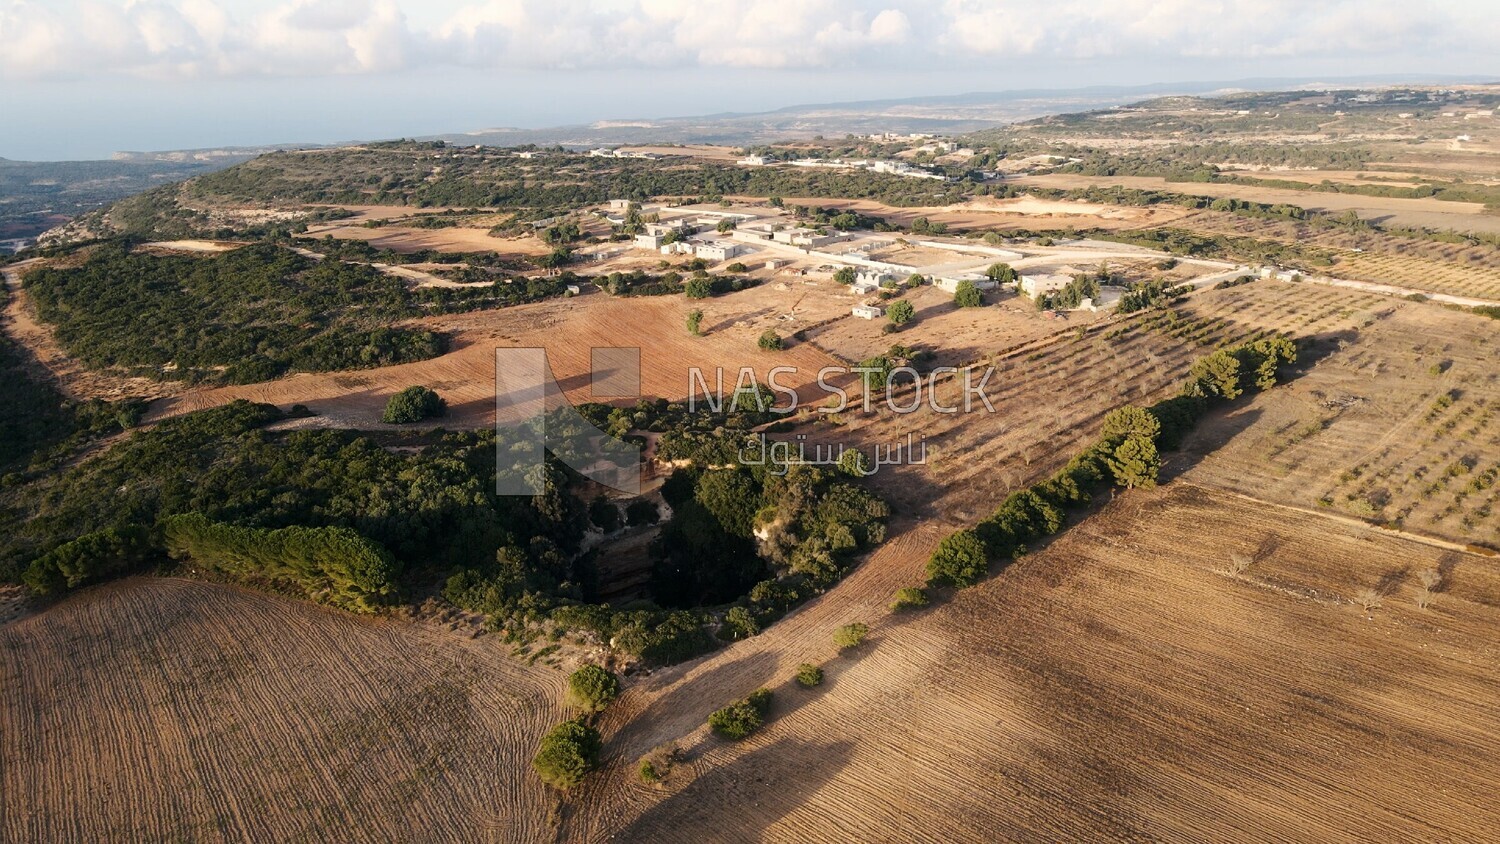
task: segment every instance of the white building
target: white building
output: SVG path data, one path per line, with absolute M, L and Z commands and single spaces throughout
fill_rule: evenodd
M 764 264 L 765 269 L 770 270 L 775 270 L 780 268 L 786 266 L 788 262 L 780 259 L 771 259 L 765 261 Z
M 856 283 L 867 283 L 876 288 L 880 287 L 890 276 L 885 272 L 878 270 L 863 270 L 856 273 Z
M 763 156 L 755 155 L 749 155 L 736 161 L 737 164 L 747 166 L 762 166 L 766 165 L 767 161 Z
M 883 316 L 883 309 L 878 305 L 861 304 L 853 307 L 851 311 L 852 315 L 858 317 L 865 319 L 875 319 Z
M 849 292 L 854 295 L 859 296 L 868 294 L 876 291 L 880 288 L 878 283 L 858 279 L 849 285 Z
M 652 233 L 637 234 L 634 239 L 634 245 L 638 247 L 655 250 L 661 248 L 664 239 L 662 234 Z
M 1260 267 L 1259 274 L 1260 278 L 1272 278 L 1283 281 L 1291 282 L 1301 278 L 1300 273 L 1295 271 L 1273 266 Z
M 1033 298 L 1057 292 L 1064 288 L 1072 281 L 1072 277 L 1065 274 L 1055 273 L 1049 274 L 1021 275 L 1019 281 L 1019 288 L 1022 293 Z
M 608 205 L 609 210 L 614 211 L 628 211 L 631 201 L 627 199 L 610 199 Z
M 728 260 L 739 254 L 743 248 L 738 244 L 724 240 L 711 240 L 696 244 L 694 253 L 696 257 L 717 262 Z
M 966 274 L 943 276 L 934 276 L 933 282 L 936 287 L 946 292 L 956 293 L 958 286 L 965 281 L 972 282 L 978 290 L 989 290 L 998 286 L 995 281 L 979 274 L 967 273 Z

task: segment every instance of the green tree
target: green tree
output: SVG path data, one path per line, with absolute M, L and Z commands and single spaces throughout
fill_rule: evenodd
M 798 684 L 804 688 L 812 688 L 822 684 L 824 677 L 824 672 L 819 666 L 809 663 L 799 664 L 795 677 Z
M 864 642 L 869 632 L 868 626 L 861 622 L 854 622 L 842 626 L 835 631 L 833 638 L 835 645 L 842 649 L 848 649 L 857 647 Z
M 602 739 L 596 729 L 580 720 L 569 720 L 557 725 L 544 736 L 532 761 L 533 767 L 544 782 L 554 787 L 565 790 L 578 785 L 595 766 Z
M 581 667 L 573 672 L 568 679 L 567 701 L 569 705 L 587 712 L 600 712 L 620 694 L 620 685 L 617 675 L 597 665 L 588 664 Z
M 709 715 L 708 724 L 715 733 L 727 739 L 738 740 L 746 738 L 761 727 L 769 711 L 772 699 L 772 691 L 762 688 L 743 699 L 730 704 Z
M 1116 443 L 1133 436 L 1141 436 L 1155 443 L 1161 432 L 1161 422 L 1153 413 L 1133 405 L 1125 405 L 1112 411 L 1105 417 L 1101 434 L 1103 439 L 1112 443 Z
M 701 323 L 703 316 L 703 311 L 695 309 L 689 312 L 686 319 L 686 327 L 688 332 L 695 336 L 701 336 Z
M 424 386 L 411 386 L 395 394 L 388 402 L 382 416 L 382 422 L 390 424 L 408 424 L 444 415 L 446 411 L 446 403 L 437 393 Z
M 957 306 L 964 308 L 982 306 L 983 300 L 981 292 L 973 282 L 967 279 L 959 282 L 954 295 L 954 301 Z
M 909 288 L 914 288 L 919 287 L 925 283 L 925 278 L 921 275 L 917 273 L 912 273 L 906 280 L 905 285 Z
M 949 584 L 958 587 L 967 587 L 980 581 L 987 574 L 988 562 L 985 546 L 976 532 L 968 528 L 951 534 L 943 539 L 927 564 L 927 574 L 930 581 Z
M 712 293 L 712 283 L 709 278 L 702 276 L 696 276 L 689 279 L 684 286 L 684 292 L 687 297 L 693 299 L 699 299 L 708 298 Z
M 843 267 L 834 272 L 833 279 L 836 283 L 843 285 L 848 285 L 853 284 L 857 276 L 856 270 L 852 267 Z
M 1129 489 L 1140 488 L 1150 488 L 1156 485 L 1161 462 L 1153 439 L 1139 435 L 1131 435 L 1122 441 L 1106 459 L 1116 483 Z
M 869 461 L 862 452 L 855 448 L 850 448 L 840 453 L 836 466 L 844 474 L 853 477 L 863 477 L 869 472 Z
M 1016 272 L 1008 263 L 994 263 L 986 271 L 986 276 L 991 279 L 1001 284 L 1016 283 L 1018 276 Z
M 891 323 L 895 325 L 903 325 L 911 321 L 915 315 L 915 310 L 912 303 L 903 299 L 892 303 L 887 311 L 887 315 Z
M 927 605 L 929 601 L 927 594 L 923 589 L 915 587 L 906 587 L 896 591 L 890 606 L 890 610 L 898 612 L 922 607 Z
M 776 351 L 781 350 L 784 346 L 783 340 L 779 334 L 772 329 L 768 329 L 758 338 L 758 345 L 761 350 L 768 351 Z

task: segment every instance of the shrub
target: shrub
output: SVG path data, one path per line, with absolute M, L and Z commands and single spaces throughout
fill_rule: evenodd
M 703 316 L 703 311 L 695 309 L 688 314 L 686 320 L 686 327 L 688 332 L 695 336 L 701 335 L 701 323 Z
M 894 611 L 901 611 L 923 607 L 928 604 L 929 598 L 923 589 L 915 587 L 906 587 L 899 590 L 894 594 L 890 609 Z
M 776 351 L 783 349 L 783 340 L 779 334 L 772 329 L 768 329 L 758 338 L 758 345 L 761 350 L 770 351 Z
M 861 622 L 854 622 L 843 626 L 836 630 L 833 636 L 834 643 L 841 649 L 847 649 L 856 647 L 863 643 L 868 635 L 869 629 L 867 625 Z
M 712 284 L 711 280 L 705 277 L 695 277 L 689 279 L 684 286 L 684 292 L 687 297 L 693 299 L 699 299 L 708 298 L 712 293 Z
M 582 666 L 571 674 L 568 681 L 567 701 L 570 706 L 589 712 L 601 711 L 620 694 L 620 684 L 616 675 L 600 666 L 590 664 Z
M 959 307 L 977 307 L 983 305 L 983 297 L 977 286 L 972 281 L 964 280 L 957 285 L 954 297 L 955 304 Z
M 680 757 L 680 750 L 675 744 L 669 743 L 654 748 L 640 759 L 638 765 L 638 777 L 643 783 L 652 784 L 664 781 L 669 775 L 672 768 Z
M 948 584 L 958 587 L 970 586 L 982 579 L 987 573 L 988 563 L 984 544 L 974 530 L 964 529 L 945 537 L 926 565 L 929 581 Z
M 544 736 L 532 761 L 533 766 L 540 778 L 546 783 L 560 789 L 568 789 L 580 783 L 588 772 L 594 768 L 601 745 L 600 735 L 596 729 L 580 720 L 570 720 L 557 725 Z
M 736 273 L 743 273 L 748 271 L 747 266 L 741 262 L 735 262 L 730 264 L 725 268 L 727 272 Z
M 762 688 L 745 698 L 730 704 L 712 713 L 707 722 L 714 732 L 722 737 L 733 740 L 741 740 L 749 736 L 762 726 L 771 704 L 772 694 L 770 690 Z
M 821 684 L 824 678 L 824 672 L 820 667 L 809 663 L 799 665 L 795 676 L 797 684 L 805 688 L 812 688 Z
M 908 301 L 902 299 L 891 304 L 886 314 L 893 325 L 903 325 L 911 321 L 915 315 L 915 307 Z
M 382 416 L 382 422 L 390 424 L 410 424 L 430 418 L 440 417 L 446 413 L 446 403 L 437 393 L 424 386 L 412 386 L 402 390 L 389 400 Z

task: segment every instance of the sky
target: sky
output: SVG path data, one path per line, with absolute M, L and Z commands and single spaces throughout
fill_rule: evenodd
M 319 143 L 444 133 L 505 126 L 531 128 L 621 119 L 767 110 L 797 104 L 990 91 L 1265 78 L 1330 78 L 1382 74 L 1492 76 L 1500 80 L 1500 0 L 597 0 L 0 0 L 0 157 L 35 160 L 102 158 L 117 150 L 154 150 L 279 143 Z

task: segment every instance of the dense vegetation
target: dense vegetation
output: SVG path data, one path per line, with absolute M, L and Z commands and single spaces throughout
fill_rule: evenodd
M 90 440 L 120 432 L 135 425 L 144 411 L 144 402 L 131 400 L 109 403 L 101 401 L 71 402 L 59 393 L 48 380 L 30 366 L 22 350 L 5 333 L 0 333 L 0 378 L 5 386 L 4 401 L 0 401 L 0 476 L 19 469 L 44 469 L 47 463 L 58 463 Z M 0 285 L 0 308 L 4 307 L 8 292 Z M 17 475 L 10 483 L 20 482 Z
M 367 266 L 331 261 L 317 262 L 276 246 L 253 245 L 211 257 L 163 256 L 132 252 L 124 245 L 112 244 L 98 248 L 80 267 L 39 268 L 23 279 L 42 319 L 55 325 L 57 338 L 76 356 L 95 368 L 120 367 L 155 377 L 244 383 L 268 379 L 292 369 L 308 371 L 379 366 L 432 357 L 442 350 L 441 338 L 433 332 L 391 328 L 391 323 L 421 312 L 406 285 Z
M 417 316 L 520 304 L 562 294 L 566 285 L 561 279 L 497 279 L 492 283 L 463 288 L 415 288 L 368 265 L 309 258 L 274 244 L 254 244 L 209 257 L 153 254 L 131 250 L 128 241 L 98 245 L 80 266 L 39 268 L 27 274 L 24 281 L 42 319 L 55 325 L 58 339 L 85 363 L 97 368 L 118 367 L 153 378 L 236 383 L 264 381 L 287 372 L 368 368 L 429 358 L 443 351 L 443 337 L 431 331 L 392 326 Z

